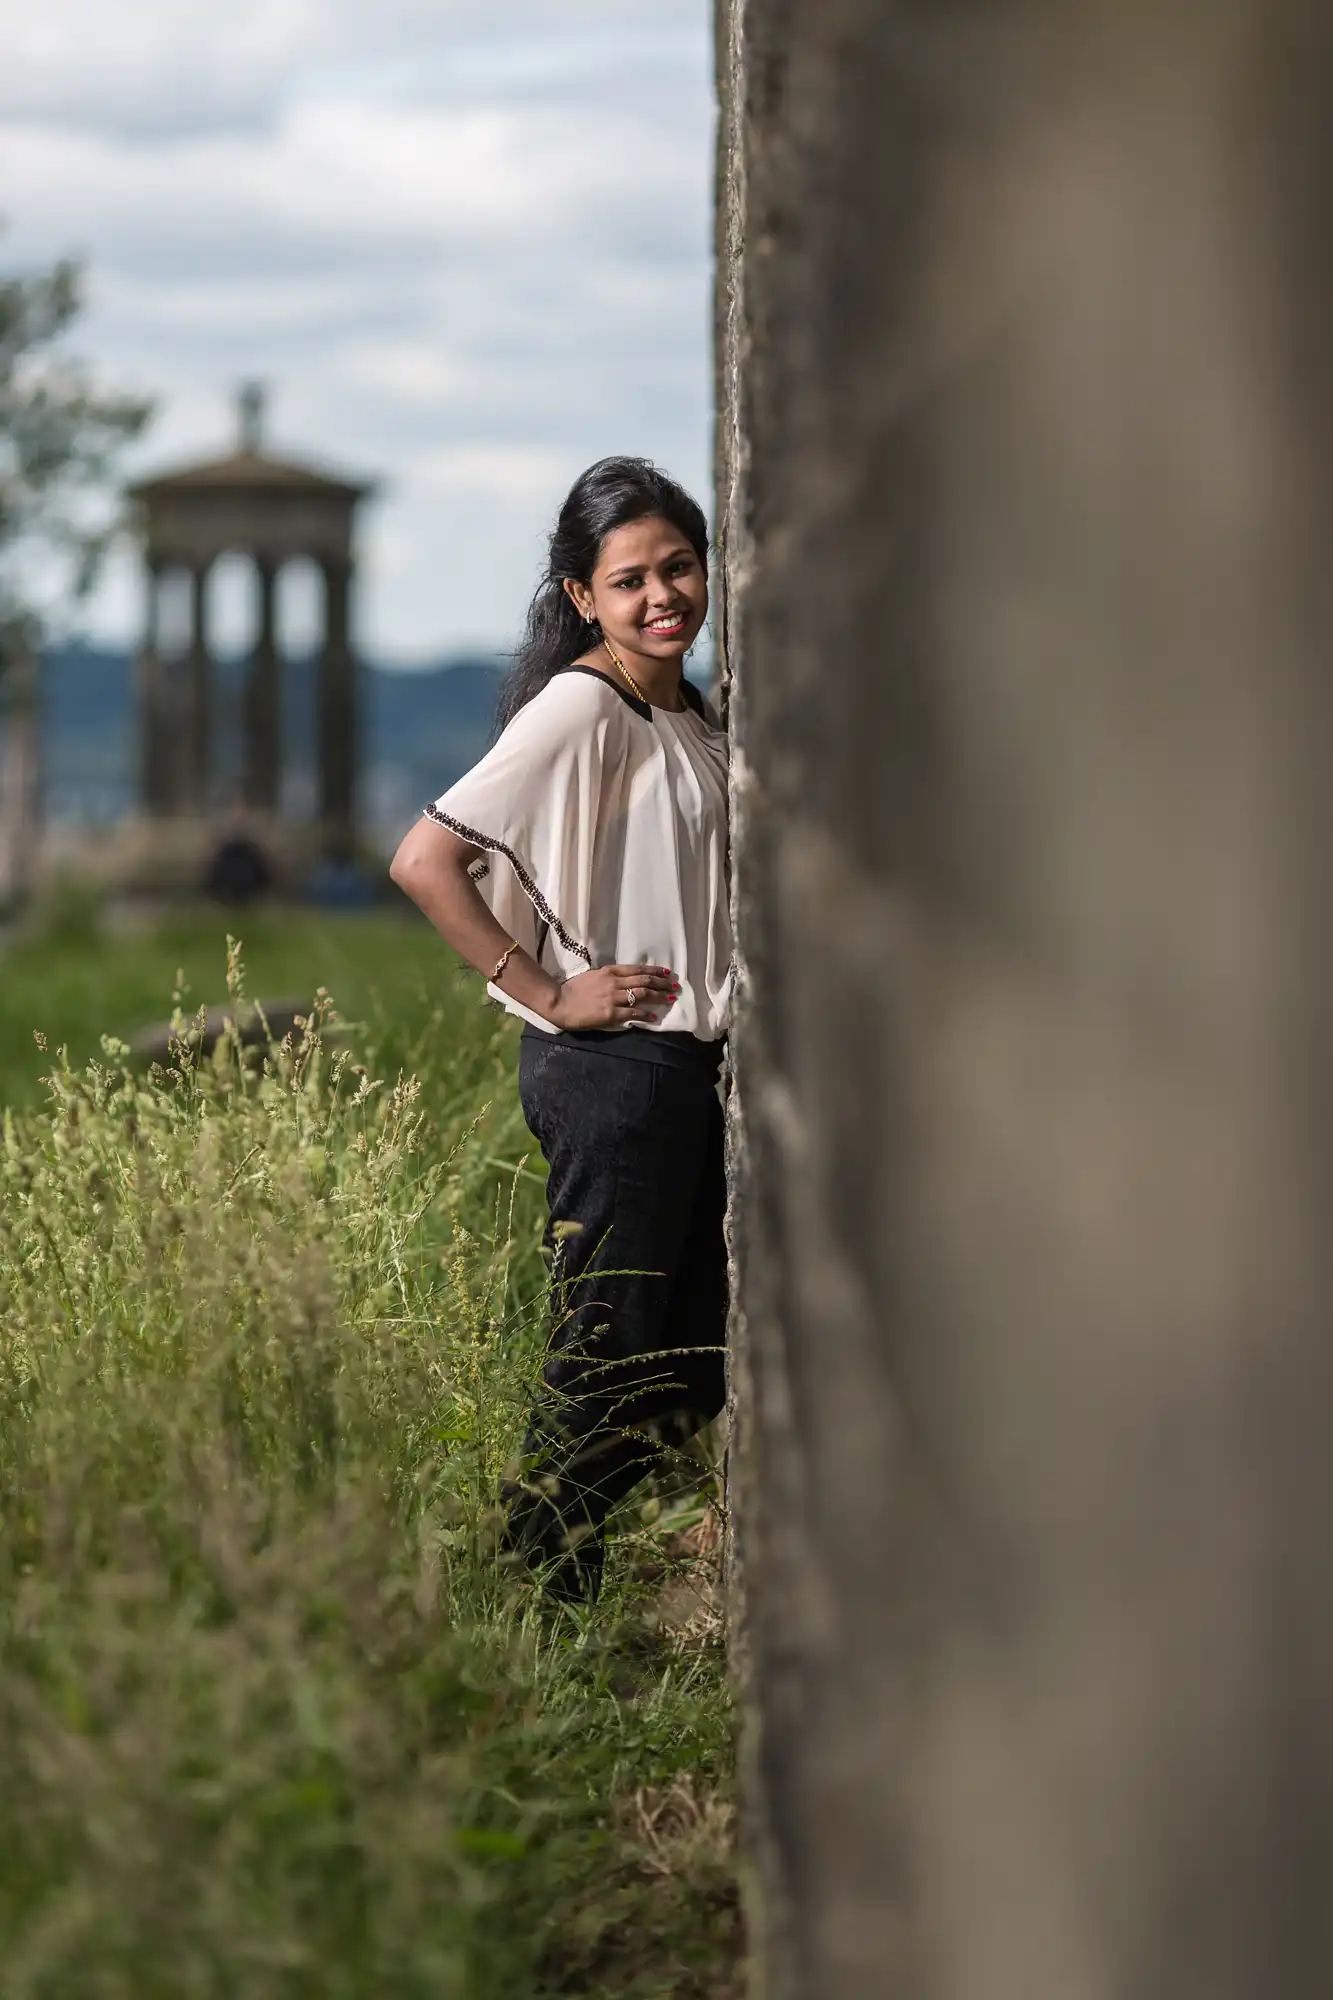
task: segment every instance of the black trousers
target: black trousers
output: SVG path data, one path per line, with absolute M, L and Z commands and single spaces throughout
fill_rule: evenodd
M 604 1516 L 673 1448 L 685 1443 L 724 1404 L 727 1295 L 723 1121 L 714 1072 L 706 1066 L 679 1067 L 529 1036 L 521 1044 L 520 1093 L 524 1115 L 549 1164 L 547 1245 L 552 1270 L 552 1324 L 542 1394 L 525 1442 L 526 1479 L 508 1491 L 508 1540 L 533 1563 L 548 1565 L 547 1586 L 567 1596 L 593 1596 L 600 1581 Z

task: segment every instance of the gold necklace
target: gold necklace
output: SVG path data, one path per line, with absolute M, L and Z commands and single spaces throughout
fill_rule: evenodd
M 639 684 L 624 665 L 615 651 L 603 634 L 602 643 L 613 665 L 640 701 L 646 706 L 652 707 L 645 693 Z

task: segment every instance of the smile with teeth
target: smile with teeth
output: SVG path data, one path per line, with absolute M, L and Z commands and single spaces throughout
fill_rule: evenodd
M 684 614 L 673 613 L 648 621 L 645 629 L 663 636 L 672 634 L 682 629 L 686 621 Z

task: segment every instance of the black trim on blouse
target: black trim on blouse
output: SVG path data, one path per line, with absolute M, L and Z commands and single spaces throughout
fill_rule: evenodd
M 581 673 L 597 679 L 606 685 L 635 712 L 645 719 L 651 721 L 653 713 L 651 705 L 638 699 L 628 688 L 621 685 L 609 675 L 589 666 L 578 663 L 572 663 L 556 670 L 552 678 L 565 673 Z
M 555 670 L 556 675 L 566 673 L 582 673 L 598 679 L 611 688 L 630 708 L 644 719 L 652 720 L 654 712 L 652 705 L 639 699 L 628 689 L 611 676 L 598 669 L 579 663 L 571 663 Z M 711 728 L 705 702 L 699 689 L 683 675 L 680 690 L 686 706 Z
M 582 958 L 591 970 L 592 958 L 589 949 L 566 930 L 538 887 L 534 879 L 511 848 L 501 841 L 445 813 L 435 803 L 427 803 L 423 809 L 425 815 L 472 845 L 504 856 L 540 919 L 553 931 L 570 952 Z

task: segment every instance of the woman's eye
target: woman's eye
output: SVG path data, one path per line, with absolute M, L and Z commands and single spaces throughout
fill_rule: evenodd
M 641 588 L 641 579 L 632 577 L 617 580 L 615 587 L 624 590 L 628 589 L 631 590 Z

